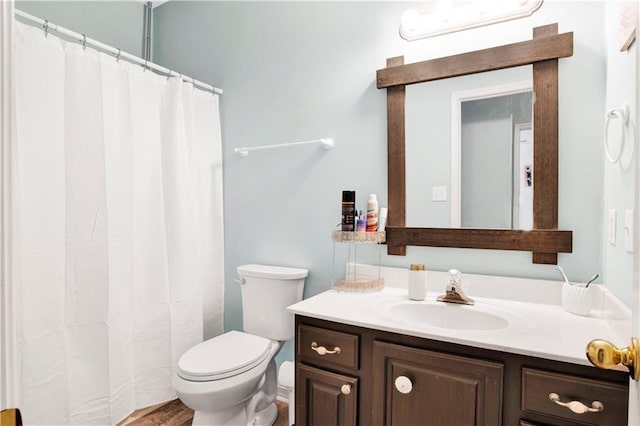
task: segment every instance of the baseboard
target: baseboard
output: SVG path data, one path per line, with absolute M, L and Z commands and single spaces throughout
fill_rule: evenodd
M 288 389 L 280 385 L 278 385 L 277 392 L 277 400 L 284 402 L 288 404 L 289 402 L 289 397 L 288 393 L 289 393 Z

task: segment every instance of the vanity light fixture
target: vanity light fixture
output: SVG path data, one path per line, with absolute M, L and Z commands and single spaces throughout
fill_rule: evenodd
M 411 41 L 496 23 L 529 16 L 539 9 L 542 4 L 543 0 L 519 0 L 511 1 L 489 0 L 439 0 L 434 2 L 429 2 L 430 10 L 421 13 L 414 9 L 408 9 L 402 14 L 400 29 L 400 36 L 406 40 Z

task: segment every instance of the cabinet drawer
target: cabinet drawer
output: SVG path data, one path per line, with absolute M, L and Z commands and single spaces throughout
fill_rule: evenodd
M 359 369 L 359 337 L 358 335 L 319 328 L 303 325 L 299 325 L 297 333 L 297 354 L 300 360 L 310 363 L 331 366 L 340 366 L 355 369 Z
M 628 389 L 622 385 L 528 368 L 522 368 L 522 411 L 532 413 L 546 415 L 590 425 L 622 425 L 627 423 Z M 592 409 L 594 401 L 602 403 L 603 409 L 598 412 L 575 413 L 570 409 L 551 400 L 550 394 L 557 393 L 559 402 L 567 403 L 577 401 Z

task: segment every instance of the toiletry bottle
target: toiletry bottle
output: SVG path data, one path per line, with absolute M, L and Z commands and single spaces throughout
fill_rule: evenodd
M 426 296 L 427 287 L 426 270 L 424 264 L 411 264 L 408 276 L 408 295 L 411 300 L 424 300 Z
M 342 213 L 341 230 L 351 232 L 355 231 L 355 191 L 342 191 Z
M 365 232 L 367 224 L 366 217 L 363 211 L 361 209 L 360 212 L 357 222 L 356 231 L 359 232 Z
M 366 232 L 376 232 L 378 225 L 378 203 L 377 199 L 376 194 L 370 194 L 367 204 L 367 223 Z
M 355 205 L 354 208 L 354 229 L 352 230 L 356 231 L 357 229 L 357 222 L 359 218 L 359 214 L 358 209 L 355 208 Z
M 389 209 L 385 207 L 381 207 L 383 208 L 380 208 L 378 224 L 377 232 L 384 232 L 385 230 L 387 218 L 388 210 Z

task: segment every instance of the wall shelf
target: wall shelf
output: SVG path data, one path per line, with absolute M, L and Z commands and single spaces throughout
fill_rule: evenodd
M 355 243 L 385 243 L 386 235 L 384 231 L 378 232 L 359 232 L 337 231 L 333 231 L 332 238 L 333 242 L 344 243 L 350 242 Z
M 380 268 L 381 248 L 386 239 L 386 234 L 384 231 L 380 232 L 355 232 L 339 231 L 337 230 L 332 232 L 332 240 L 334 244 L 333 255 L 333 276 L 334 276 L 332 288 L 339 291 L 352 292 L 373 292 L 381 290 L 384 286 L 384 279 L 380 277 Z M 359 246 L 364 247 L 360 250 L 368 250 L 370 255 L 377 250 L 378 266 L 376 273 L 372 273 L 371 268 L 367 268 L 363 271 L 363 267 L 358 265 L 357 260 L 357 252 Z M 346 267 L 343 269 L 342 263 L 336 264 L 336 259 L 347 257 Z

